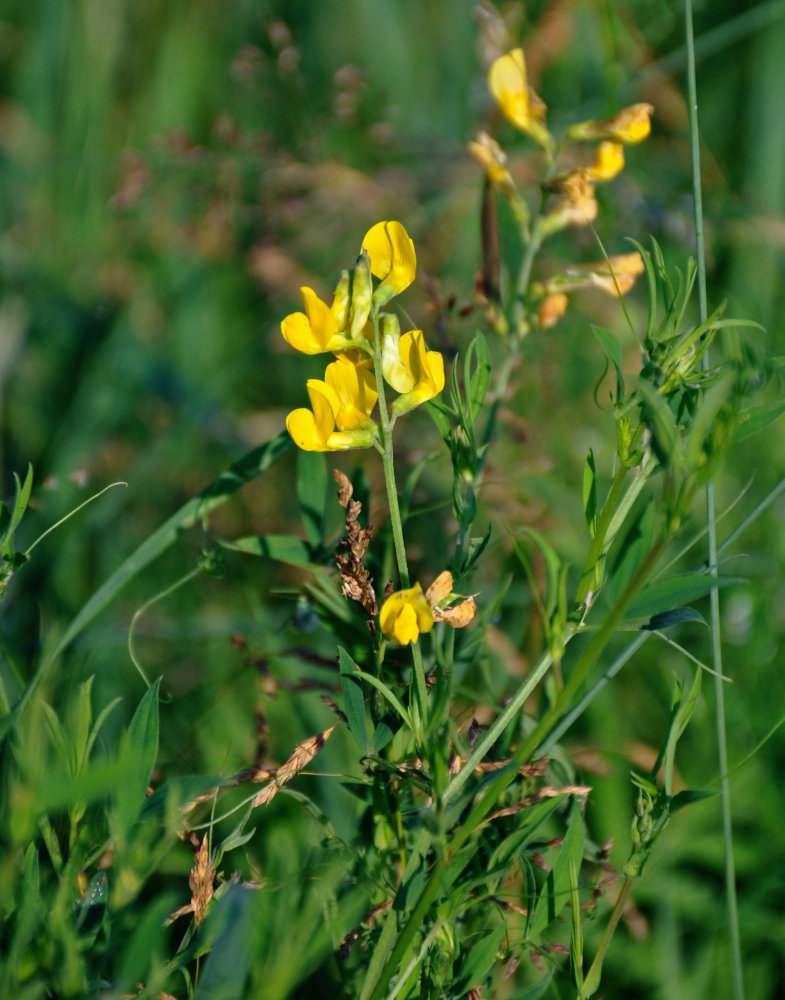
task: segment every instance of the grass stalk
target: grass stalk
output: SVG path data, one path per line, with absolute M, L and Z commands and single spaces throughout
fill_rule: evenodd
M 743 965 L 742 961 L 733 844 L 732 815 L 729 784 L 726 723 L 722 661 L 721 630 L 718 587 L 715 585 L 710 592 L 710 617 L 712 640 L 712 665 L 714 670 L 715 714 L 724 850 L 725 888 L 733 980 L 733 993 L 735 1000 L 744 1000 Z M 687 59 L 687 88 L 695 225 L 699 320 L 702 325 L 708 316 L 707 303 L 700 150 L 692 0 L 685 0 L 685 40 Z M 708 480 L 706 487 L 706 501 L 708 564 L 708 573 L 716 579 L 718 573 L 718 551 L 716 521 L 716 507 L 713 480 Z M 709 363 L 707 349 L 702 358 L 702 365 L 705 371 Z

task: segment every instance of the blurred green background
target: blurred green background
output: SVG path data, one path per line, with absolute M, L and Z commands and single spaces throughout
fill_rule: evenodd
M 529 150 L 495 114 L 484 83 L 487 62 L 508 40 L 525 44 L 531 82 L 547 102 L 552 130 L 644 99 L 656 107 L 651 139 L 628 150 L 625 173 L 602 191 L 597 230 L 609 253 L 625 252 L 624 236 L 661 241 L 669 265 L 684 268 L 693 245 L 681 6 L 654 0 L 477 5 L 471 0 L 223 0 L 6 0 L 0 11 L 0 456 L 3 496 L 13 493 L 12 473 L 34 464 L 36 509 L 24 524 L 25 543 L 108 482 L 126 481 L 48 538 L 13 582 L 0 610 L 6 649 L 0 668 L 15 696 L 13 665 L 22 678 L 110 571 L 178 507 L 247 450 L 277 434 L 289 409 L 305 404 L 304 379 L 321 373 L 321 360 L 293 356 L 279 335 L 279 319 L 298 307 L 302 283 L 326 296 L 371 224 L 388 217 L 402 220 L 417 244 L 420 280 L 405 303 L 433 345 L 452 355 L 483 322 L 479 313 L 466 314 L 479 261 L 480 172 L 464 148 L 480 127 L 490 127 L 525 174 Z M 767 328 L 745 341 L 752 355 L 785 354 L 785 60 L 785 2 L 697 4 L 696 28 L 710 301 Z M 179 773 L 227 773 L 253 758 L 259 668 L 230 638 L 240 635 L 281 681 L 296 683 L 303 662 L 286 651 L 304 645 L 332 656 L 321 636 L 298 629 L 295 571 L 229 555 L 223 579 L 201 578 L 151 610 L 138 625 L 137 651 L 150 676 L 163 675 L 171 701 L 162 708 L 162 764 Z M 610 462 L 610 422 L 591 400 L 603 366 L 588 325 L 599 321 L 635 347 L 615 302 L 587 293 L 558 327 L 531 345 L 490 466 L 481 521 L 536 525 L 574 563 L 585 547 L 579 483 L 588 446 Z M 606 996 L 723 996 L 727 973 L 718 806 L 713 800 L 678 815 L 635 894 L 639 919 L 614 941 Z M 732 572 L 750 581 L 722 593 L 731 764 L 741 760 L 785 714 L 781 650 L 785 625 L 785 507 L 779 501 L 734 545 Z M 780 790 L 785 748 L 779 732 L 732 778 L 742 928 L 750 997 L 775 997 L 785 974 L 785 800 Z M 599 753 L 588 815 L 597 843 L 617 835 L 616 862 L 624 861 L 631 800 L 627 771 L 661 736 L 677 654 L 653 643 L 593 707 L 574 743 Z M 109 728 L 127 719 L 143 688 L 125 650 L 128 621 L 139 606 L 193 566 L 204 537 L 195 530 L 138 578 L 62 658 L 45 691 L 64 704 L 85 676 L 95 674 L 96 704 L 126 696 Z M 294 500 L 295 456 L 290 455 L 212 518 L 211 530 L 225 537 L 299 530 Z M 785 474 L 782 427 L 775 423 L 736 452 L 718 485 L 721 511 L 752 483 L 719 531 L 726 535 Z M 258 837 L 257 856 L 296 910 L 308 835 L 296 809 L 281 806 Z M 267 705 L 269 754 L 281 762 L 297 740 L 330 722 L 317 697 L 283 691 Z M 716 778 L 709 684 L 704 705 L 686 738 L 681 767 L 693 788 Z M 411 523 L 412 558 L 434 575 L 451 527 L 448 508 Z M 520 579 L 500 634 L 496 665 L 525 654 L 526 587 Z M 600 255 L 591 233 L 574 230 L 545 249 L 542 270 Z M 418 412 L 399 452 L 404 465 L 421 456 L 433 431 Z M 481 576 L 496 580 L 510 558 L 499 530 Z M 420 501 L 442 500 L 447 463 L 425 477 Z M 679 637 L 700 657 L 708 644 L 699 627 L 687 626 Z M 368 456 L 373 508 L 383 503 L 374 456 Z M 633 318 L 644 315 L 640 288 L 628 300 Z M 777 398 L 783 386 L 771 381 L 759 398 Z

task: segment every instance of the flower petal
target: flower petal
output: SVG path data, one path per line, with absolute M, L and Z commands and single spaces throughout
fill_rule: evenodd
M 367 232 L 362 245 L 370 258 L 372 274 L 381 280 L 381 285 L 376 294 L 380 301 L 385 302 L 408 287 L 414 280 L 416 272 L 416 255 L 413 243 L 404 226 L 396 221 L 383 221 L 375 225 Z M 385 290 L 380 294 L 381 289 Z
M 338 360 L 327 366 L 325 373 L 325 382 L 334 392 L 338 400 L 338 408 L 335 414 L 335 426 L 341 430 L 354 430 L 369 419 L 377 399 L 376 385 L 374 376 L 367 367 L 358 367 L 340 356 Z
M 308 317 L 303 312 L 296 312 L 285 317 L 281 324 L 281 333 L 285 340 L 296 350 L 306 354 L 317 354 L 322 352 L 322 347 L 315 337 Z
M 325 444 L 335 427 L 335 418 L 340 406 L 338 398 L 333 388 L 321 380 L 308 379 L 306 385 L 314 416 L 318 436 Z
M 286 428 L 296 445 L 303 450 L 310 451 L 324 451 L 328 450 L 317 430 L 316 423 L 313 412 L 305 408 L 299 408 L 289 413 L 286 419 Z
M 499 105 L 500 109 L 506 118 L 523 131 L 528 129 L 530 122 L 529 98 L 524 55 L 522 48 L 518 48 L 496 59 L 490 68 L 488 76 L 489 89 Z
M 594 164 L 588 168 L 587 175 L 592 180 L 601 182 L 611 180 L 619 174 L 624 167 L 625 163 L 624 149 L 621 143 L 609 141 L 603 141 L 598 146 Z
M 432 612 L 419 583 L 412 587 L 395 592 L 386 599 L 380 611 L 379 624 L 382 632 L 389 638 L 393 638 L 402 644 L 417 642 L 419 634 L 429 632 L 434 625 Z

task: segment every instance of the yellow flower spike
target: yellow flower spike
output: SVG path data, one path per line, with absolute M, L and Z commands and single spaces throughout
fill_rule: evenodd
M 596 182 L 604 182 L 609 181 L 616 177 L 624 167 L 625 163 L 624 149 L 621 143 L 610 141 L 603 141 L 598 146 L 594 164 L 587 168 L 586 172 L 589 179 Z
M 365 235 L 362 244 L 370 259 L 370 268 L 373 275 L 382 281 L 374 294 L 374 299 L 378 306 L 382 306 L 394 296 L 406 289 L 414 280 L 416 272 L 416 255 L 413 242 L 402 224 L 396 221 L 384 221 L 376 224 Z
M 322 452 L 372 446 L 374 441 L 374 428 L 369 426 L 354 429 L 336 430 L 336 418 L 342 411 L 341 399 L 333 386 L 324 381 L 313 379 L 308 379 L 306 386 L 313 410 L 302 408 L 290 412 L 286 419 L 286 427 L 295 444 L 303 450 Z
M 627 144 L 636 144 L 647 138 L 651 129 L 650 119 L 655 107 L 647 103 L 637 103 L 623 109 L 611 118 L 601 121 L 590 120 L 569 127 L 567 134 L 567 139 L 582 141 L 607 140 Z
M 342 349 L 347 343 L 347 338 L 340 328 L 333 311 L 308 287 L 302 287 L 301 291 L 305 312 L 296 312 L 285 317 L 281 324 L 281 331 L 284 338 L 295 349 L 306 354 L 316 354 Z
M 488 73 L 488 86 L 502 113 L 517 128 L 531 136 L 538 144 L 547 149 L 553 146 L 553 139 L 544 124 L 546 106 L 528 85 L 527 80 L 524 54 L 522 48 L 517 48 L 495 60 Z
M 401 644 L 417 643 L 420 634 L 429 632 L 433 627 L 434 622 L 432 610 L 418 582 L 413 587 L 392 593 L 384 602 L 380 611 L 379 622 L 382 633 L 388 638 L 393 639 Z
M 392 409 L 394 415 L 399 416 L 416 406 L 433 398 L 443 390 L 445 381 L 443 356 L 437 351 L 427 351 L 422 330 L 412 330 L 400 336 L 399 343 L 399 353 L 402 365 L 411 374 L 412 380 L 411 388 L 407 390 L 394 401 Z
M 375 378 L 372 372 L 365 366 L 357 366 L 342 355 L 338 360 L 328 365 L 325 372 L 325 383 L 334 393 L 338 404 L 334 414 L 334 426 L 343 431 L 355 430 L 370 420 L 370 416 L 377 401 L 377 394 Z

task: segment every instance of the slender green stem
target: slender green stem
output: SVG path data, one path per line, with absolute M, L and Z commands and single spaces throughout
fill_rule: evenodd
M 734 994 L 735 1000 L 744 1000 L 744 988 L 733 841 L 732 816 L 728 770 L 727 740 L 722 661 L 721 630 L 718 588 L 715 584 L 710 593 L 710 611 L 712 638 L 712 664 L 714 671 L 715 710 L 725 863 L 725 887 L 731 949 Z M 704 323 L 708 316 L 702 197 L 700 149 L 692 4 L 692 0 L 685 0 L 685 41 L 687 56 L 687 80 L 696 245 L 697 277 L 700 324 Z M 717 542 L 715 496 L 713 483 L 710 479 L 706 486 L 706 503 L 708 530 L 708 573 L 716 579 L 718 572 L 718 546 Z M 709 363 L 708 348 L 702 358 L 702 366 L 705 371 Z
M 172 584 L 151 598 L 136 610 L 130 622 L 127 640 L 128 652 L 133 664 L 148 688 L 152 685 L 135 653 L 134 637 L 137 624 L 142 615 L 152 606 L 192 580 L 203 572 L 202 567 L 198 566 L 185 574 Z
M 381 342 L 378 313 L 374 305 L 372 312 L 372 321 L 374 333 L 374 366 L 380 418 L 383 468 L 387 495 L 394 549 L 401 587 L 405 589 L 411 586 L 405 548 L 394 466 L 392 431 L 392 423 L 386 400 L 385 386 L 382 367 Z M 412 652 L 419 718 L 418 729 L 421 733 L 427 719 L 427 689 L 421 650 L 418 643 L 413 643 Z
M 410 585 L 410 580 L 404 542 L 394 467 L 392 432 L 392 425 L 386 401 L 385 387 L 382 369 L 380 336 L 378 326 L 378 318 L 374 311 L 373 321 L 374 329 L 374 369 L 378 398 L 378 407 L 380 416 L 383 470 L 387 495 L 394 549 L 401 587 L 407 589 Z
M 630 876 L 626 876 L 621 890 L 615 904 L 596 954 L 584 981 L 584 986 L 579 993 L 579 1000 L 587 1000 L 596 990 L 599 985 L 602 965 L 613 935 L 624 910 L 634 879 Z

